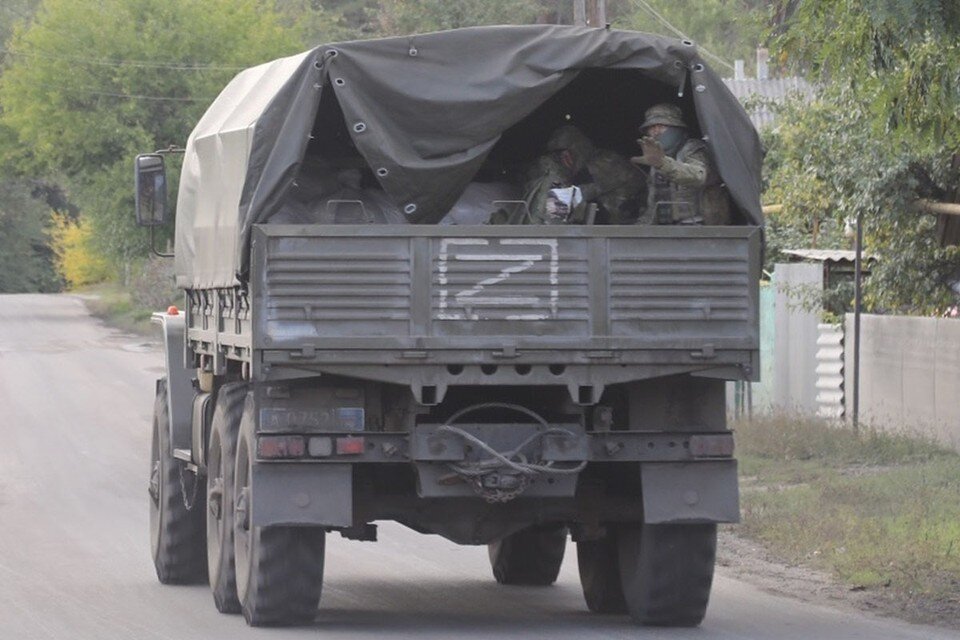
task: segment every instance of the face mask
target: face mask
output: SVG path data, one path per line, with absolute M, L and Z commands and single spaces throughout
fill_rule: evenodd
M 676 153 L 684 141 L 686 137 L 684 129 L 678 127 L 670 126 L 659 136 L 658 140 L 666 153 L 672 155 Z

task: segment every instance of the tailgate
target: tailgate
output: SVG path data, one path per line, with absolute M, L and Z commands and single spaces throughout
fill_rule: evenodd
M 760 272 L 760 229 L 753 227 L 492 226 L 488 227 L 336 225 L 287 226 L 264 224 L 253 229 L 251 291 L 254 298 L 254 347 L 270 349 L 365 350 L 397 349 L 456 350 L 513 347 L 529 350 L 676 349 L 757 350 L 758 341 L 758 284 Z

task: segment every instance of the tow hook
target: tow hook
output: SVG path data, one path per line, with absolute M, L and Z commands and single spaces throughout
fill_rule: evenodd
M 482 484 L 484 488 L 506 490 L 512 490 L 520 488 L 521 484 L 521 478 L 516 474 L 496 473 L 492 473 L 482 477 Z

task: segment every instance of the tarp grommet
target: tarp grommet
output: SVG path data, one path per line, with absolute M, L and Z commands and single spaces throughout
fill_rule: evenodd
M 339 77 L 335 78 L 334 83 L 336 86 L 343 86 L 346 84 L 344 79 Z
M 698 93 L 702 93 L 706 91 L 706 86 L 702 84 L 698 84 L 695 88 L 695 89 Z
M 389 170 L 385 167 L 381 167 L 376 170 L 377 175 L 380 177 L 385 177 L 389 174 Z
M 354 124 L 353 128 L 354 132 L 358 133 L 362 133 L 366 130 L 367 126 L 364 122 L 358 122 Z
M 693 71 L 697 73 L 703 72 L 705 68 L 703 64 L 702 63 L 698 63 L 693 66 Z
M 339 51 L 335 49 L 328 49 L 325 53 L 332 58 L 333 57 L 337 57 L 335 56 L 339 55 Z
M 417 211 L 417 205 L 414 203 L 409 203 L 404 206 L 404 213 L 407 215 L 411 215 Z
M 694 46 L 695 43 L 692 41 L 688 39 L 684 39 L 683 41 L 682 39 L 682 44 L 686 46 Z
M 411 57 L 415 57 L 418 56 L 418 49 L 415 47 L 411 46 L 408 51 L 408 55 Z

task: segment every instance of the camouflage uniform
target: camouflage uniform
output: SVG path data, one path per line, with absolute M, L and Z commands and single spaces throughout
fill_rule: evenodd
M 602 219 L 609 224 L 633 224 L 637 219 L 641 204 L 644 200 L 645 178 L 642 172 L 621 155 L 607 150 L 597 150 L 586 163 L 587 179 L 581 185 L 585 199 L 600 205 Z
M 647 209 L 638 222 L 650 224 L 691 224 L 726 225 L 731 223 L 729 201 L 718 172 L 711 160 L 707 146 L 703 140 L 687 138 L 678 147 L 674 155 L 667 151 L 660 167 L 650 167 L 648 178 Z M 647 109 L 645 121 L 639 128 L 643 131 L 656 123 L 681 128 L 686 136 L 686 128 L 679 106 L 668 104 L 661 104 Z
M 550 189 L 568 187 L 572 178 L 571 171 L 565 167 L 559 159 L 552 154 L 540 157 L 530 170 L 525 182 L 523 199 L 526 203 L 525 220 L 510 220 L 515 224 L 562 224 L 568 221 L 559 219 L 547 212 L 547 205 Z
M 534 166 L 528 178 L 524 192 L 532 224 L 584 223 L 586 214 L 586 206 L 578 207 L 566 219 L 559 219 L 548 212 L 548 200 L 550 189 L 575 185 L 581 188 L 585 200 L 597 203 L 605 214 L 608 222 L 614 224 L 633 223 L 637 217 L 645 183 L 644 175 L 625 158 L 614 152 L 596 149 L 587 137 L 572 125 L 566 125 L 554 132 L 547 144 L 548 155 L 541 157 Z M 573 167 L 565 167 L 558 154 L 563 151 L 570 151 L 573 162 Z

